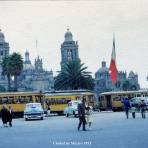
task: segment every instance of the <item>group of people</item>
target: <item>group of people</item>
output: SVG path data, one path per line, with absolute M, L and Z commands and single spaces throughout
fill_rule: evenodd
M 3 127 L 8 127 L 7 123 L 8 124 L 9 122 L 9 126 L 12 127 L 12 121 L 13 115 L 13 111 L 10 105 L 7 109 L 7 106 L 5 105 L 3 105 L 1 111 L 1 116 L 3 124 Z
M 131 110 L 132 116 L 133 118 L 137 117 L 135 116 L 137 108 L 135 107 L 138 107 L 134 104 L 130 103 L 129 99 L 127 98 L 126 98 L 122 100 L 123 105 L 124 103 L 125 114 L 126 112 L 126 117 L 128 120 L 129 116 L 129 110 Z M 146 104 L 143 99 L 142 101 L 141 99 L 141 101 L 138 105 L 139 108 L 143 119 L 144 118 L 147 116 L 145 116 L 146 108 Z
M 78 131 L 80 130 L 82 124 L 82 130 L 85 131 L 86 131 L 86 124 L 88 124 L 88 129 L 91 130 L 92 118 L 92 110 L 90 106 L 86 106 L 86 99 L 84 98 L 82 98 L 82 103 L 78 104 L 78 116 L 79 118 Z

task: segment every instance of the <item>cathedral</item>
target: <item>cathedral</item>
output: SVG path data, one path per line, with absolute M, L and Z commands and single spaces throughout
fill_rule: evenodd
M 54 81 L 52 69 L 51 71 L 45 71 L 43 68 L 43 63 L 41 58 L 39 58 L 39 55 L 35 60 L 35 61 L 34 65 L 32 65 L 29 57 L 29 53 L 27 50 L 25 53 L 25 59 L 23 67 L 23 70 L 20 76 L 19 77 L 19 91 L 48 91 L 53 89 L 54 87 Z
M 3 58 L 4 58 L 9 55 L 9 42 L 8 44 L 5 40 L 5 37 L 0 28 L 0 87 L 2 90 L 6 90 L 7 88 L 8 82 L 7 81 L 7 77 L 3 75 L 2 74 L 2 65 L 1 65 Z
M 54 89 L 54 79 L 52 70 L 48 71 L 44 70 L 43 66 L 43 62 L 41 58 L 38 56 L 35 60 L 33 66 L 30 60 L 29 53 L 30 52 L 26 51 L 23 66 L 23 70 L 21 74 L 18 78 L 18 91 L 46 91 Z M 128 80 L 128 89 L 131 90 L 136 90 L 140 89 L 140 86 L 138 82 L 138 75 L 131 71 L 127 77 L 127 73 L 122 71 L 118 71 L 117 76 L 118 79 L 116 85 L 113 85 L 111 80 L 110 78 L 109 69 L 106 65 L 106 61 L 102 61 L 102 65 L 99 69 L 95 74 L 95 91 L 100 93 L 101 92 L 116 90 L 116 91 L 121 90 L 123 90 L 123 87 Z M 71 32 L 70 32 L 68 28 L 65 34 L 65 38 L 62 44 L 61 45 L 61 70 L 63 66 L 63 65 L 69 61 L 72 60 L 80 60 L 78 50 L 78 42 L 73 40 L 73 36 Z M 6 91 L 8 86 L 7 77 L 3 75 L 2 74 L 2 65 L 1 65 L 3 58 L 9 55 L 9 45 L 10 44 L 5 41 L 5 37 L 1 30 L 0 31 L 0 89 L 4 88 Z
M 30 52 L 26 51 L 25 56 L 25 58 L 23 66 L 23 70 L 21 74 L 18 78 L 18 91 L 46 91 L 50 90 L 54 88 L 54 81 L 52 69 L 51 71 L 45 71 L 43 68 L 43 62 L 41 58 L 37 57 L 35 60 L 35 64 L 33 66 L 29 58 L 29 53 Z M 1 65 L 3 58 L 4 58 L 9 55 L 9 42 L 8 44 L 5 40 L 5 37 L 1 30 L 0 31 L 0 87 L 1 91 L 6 91 L 8 87 L 8 83 L 7 78 L 6 76 L 2 75 L 2 65 Z M 11 87 L 13 84 L 11 79 L 11 81 Z

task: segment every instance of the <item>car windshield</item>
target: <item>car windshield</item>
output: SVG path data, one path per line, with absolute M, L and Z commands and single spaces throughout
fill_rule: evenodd
M 41 109 L 41 104 L 26 104 L 26 108 L 35 108 L 40 107 Z
M 32 113 L 32 111 L 36 112 L 39 111 L 43 111 L 41 104 L 26 104 L 26 109 L 24 110 L 28 112 L 31 111 Z

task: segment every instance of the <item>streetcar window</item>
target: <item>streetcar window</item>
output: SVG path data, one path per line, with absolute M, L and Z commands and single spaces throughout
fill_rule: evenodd
M 7 104 L 8 103 L 8 99 L 6 98 L 2 98 L 2 104 Z
M 13 97 L 9 97 L 8 102 L 8 104 L 14 104 L 14 98 Z

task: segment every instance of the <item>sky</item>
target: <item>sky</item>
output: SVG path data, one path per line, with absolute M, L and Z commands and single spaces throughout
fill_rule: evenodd
M 5 36 L 6 41 L 10 43 L 10 53 L 15 52 L 21 53 L 23 57 L 26 50 L 30 52 L 30 59 L 33 65 L 38 55 L 43 59 L 43 66 L 45 70 L 53 70 L 55 76 L 60 69 L 61 55 L 60 47 L 64 40 L 64 35 L 68 27 L 73 35 L 73 39 L 79 43 L 79 56 L 82 62 L 88 67 L 88 71 L 92 71 L 93 77 L 95 73 L 101 66 L 102 59 L 106 61 L 108 68 L 110 63 L 111 57 L 113 38 L 113 34 L 115 34 L 116 50 L 116 57 L 117 69 L 120 71 L 126 71 L 128 73 L 132 70 L 139 75 L 139 82 L 142 88 L 148 88 L 148 82 L 146 78 L 148 74 L 148 8 L 148 0 L 98 0 L 90 1 L 80 0 L 62 1 L 63 0 L 56 1 L 53 0 L 49 1 L 0 1 L 0 27 Z M 36 39 L 38 42 L 38 46 L 36 49 Z

